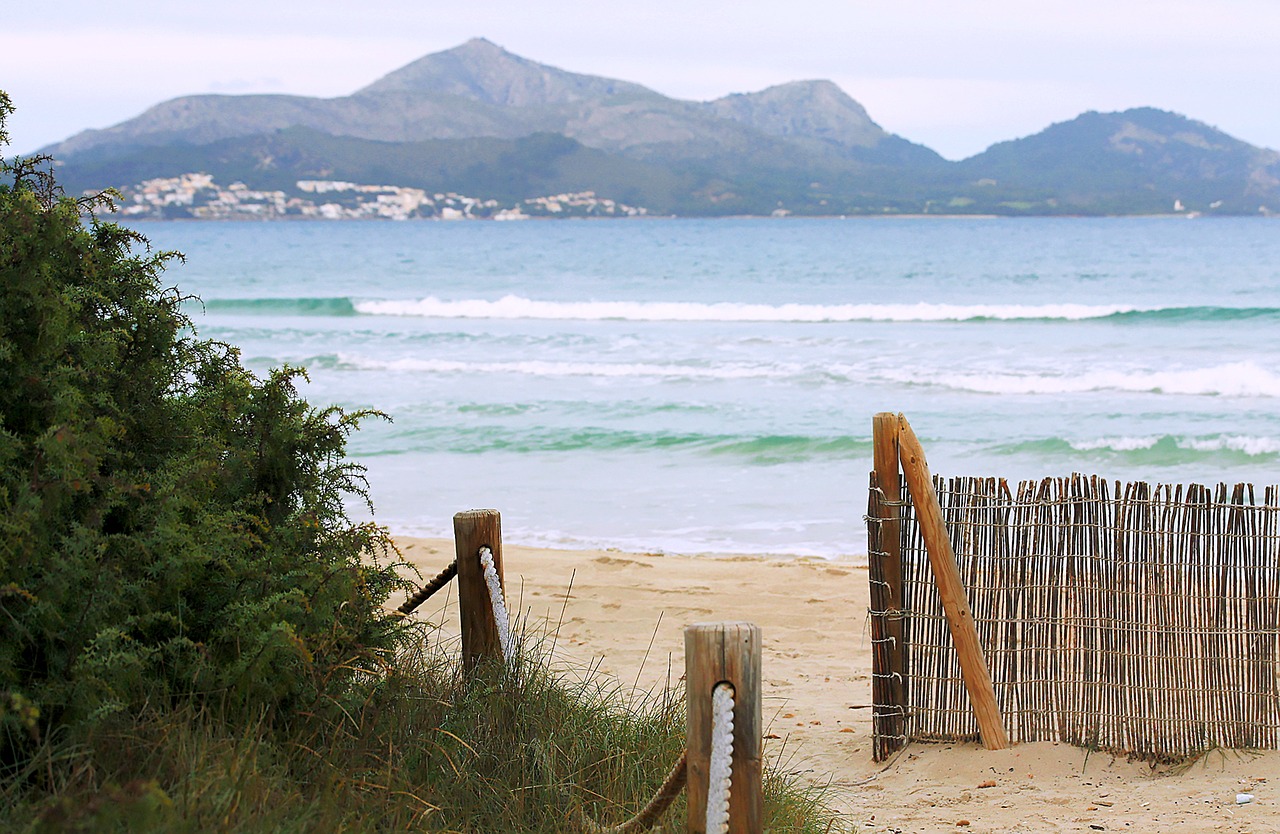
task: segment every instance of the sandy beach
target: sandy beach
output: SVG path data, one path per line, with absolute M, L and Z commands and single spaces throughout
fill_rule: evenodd
M 886 764 L 871 761 L 870 662 L 867 571 L 853 562 L 541 549 L 506 545 L 504 555 L 508 598 L 533 628 L 558 626 L 557 655 L 569 669 L 594 668 L 626 687 L 659 688 L 683 674 L 683 626 L 695 622 L 743 620 L 757 623 L 763 630 L 766 754 L 774 765 L 815 783 L 831 785 L 830 800 L 862 832 L 1280 832 L 1280 752 L 1220 751 L 1178 768 L 1158 768 L 1054 743 L 1026 744 L 995 753 L 974 745 L 913 744 Z M 431 576 L 453 559 L 453 543 L 447 540 L 398 538 L 404 557 Z M 443 591 L 415 614 L 456 631 L 455 594 Z M 1237 805 L 1237 794 L 1253 794 L 1253 802 Z

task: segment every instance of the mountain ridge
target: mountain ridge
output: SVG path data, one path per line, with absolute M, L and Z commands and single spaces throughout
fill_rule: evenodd
M 571 103 L 594 97 L 625 94 L 661 96 L 655 92 L 636 83 L 570 72 L 515 55 L 484 38 L 474 38 L 456 47 L 442 52 L 429 54 L 385 75 L 353 93 L 353 97 L 390 92 L 428 92 L 456 95 L 492 104 L 514 107 Z
M 651 157 L 677 146 L 739 148 L 763 137 L 784 138 L 784 132 L 768 128 L 758 110 L 776 104 L 773 92 L 802 85 L 822 85 L 828 112 L 817 114 L 829 135 L 797 134 L 855 148 L 871 148 L 890 135 L 869 119 L 865 110 L 830 81 L 794 82 L 752 94 L 740 94 L 705 103 L 672 99 L 633 82 L 573 73 L 517 56 L 481 37 L 456 47 L 419 58 L 347 96 L 326 99 L 281 95 L 194 95 L 162 102 L 134 118 L 106 129 L 85 131 L 41 150 L 59 158 L 106 144 L 164 144 L 175 140 L 201 144 L 295 126 L 312 127 L 335 135 L 386 141 L 409 141 L 486 136 L 512 138 L 537 132 L 558 132 L 591 147 Z M 830 126 L 857 124 L 858 135 L 841 142 Z
M 1187 117 L 1146 107 L 1110 114 L 1089 112 L 1026 137 L 995 144 L 982 153 L 954 163 L 879 126 L 863 106 L 830 80 L 793 81 L 703 102 L 672 99 L 634 82 L 576 73 L 516 55 L 481 37 L 452 48 L 424 56 L 345 96 L 324 99 L 285 95 L 197 95 L 161 102 L 132 119 L 102 130 L 84 131 L 43 150 L 58 159 L 64 180 L 85 188 L 129 185 L 112 179 L 125 173 L 173 176 L 178 159 L 248 181 L 314 178 L 325 171 L 380 172 L 417 187 L 496 188 L 504 171 L 481 169 L 499 162 L 469 150 L 480 139 L 510 142 L 537 135 L 560 136 L 570 143 L 510 145 L 504 163 L 534 164 L 557 147 L 556 166 L 578 157 L 607 184 L 658 212 L 690 214 L 852 214 L 933 213 L 1061 214 L 1156 213 L 1178 210 L 1242 214 L 1280 209 L 1280 153 L 1253 146 Z M 509 169 L 510 185 L 548 181 L 535 172 Z M 430 181 L 406 161 L 427 156 L 438 176 Z M 366 164 L 357 153 L 381 154 L 400 163 Z M 449 142 L 468 164 L 448 162 Z M 272 135 L 289 152 L 271 155 Z M 675 193 L 671 183 L 683 183 L 688 192 Z

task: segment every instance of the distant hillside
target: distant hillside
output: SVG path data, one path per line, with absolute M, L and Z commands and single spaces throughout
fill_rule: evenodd
M 97 189 L 199 171 L 255 188 L 292 189 L 298 180 L 333 178 L 356 182 L 402 185 L 511 201 L 559 191 L 587 191 L 661 213 L 698 214 L 1070 213 L 1089 214 L 1194 211 L 1243 214 L 1280 208 L 1280 170 L 1276 152 L 1259 149 L 1176 114 L 1147 109 L 1117 114 L 1091 113 L 957 163 L 882 129 L 857 102 L 830 81 L 798 81 L 706 102 L 677 101 L 630 82 L 573 73 L 516 56 L 481 38 L 424 57 L 345 97 L 322 99 L 282 95 L 188 96 L 161 103 L 133 119 L 107 129 L 86 131 L 44 150 L 59 160 L 61 181 L 71 189 Z
M 85 182 L 117 181 L 130 184 L 196 170 L 211 174 L 219 183 L 245 182 L 254 188 L 298 193 L 298 180 L 333 180 L 372 184 L 393 184 L 436 192 L 474 194 L 508 203 L 537 195 L 592 190 L 613 195 L 621 202 L 637 202 L 640 195 L 669 212 L 679 207 L 681 198 L 697 185 L 692 179 L 646 163 L 592 149 L 558 134 L 533 134 L 517 139 L 478 138 L 395 143 L 329 135 L 309 127 L 291 127 L 274 133 L 228 139 L 203 145 L 180 144 L 135 149 L 127 153 L 88 154 L 74 168 L 77 191 Z M 644 183 L 643 196 L 637 192 L 637 183 Z
M 757 93 L 735 94 L 707 103 L 705 109 L 718 117 L 735 121 L 768 135 L 807 143 L 806 147 L 834 150 L 850 158 L 894 164 L 914 164 L 926 168 L 942 168 L 946 163 L 936 152 L 886 132 L 871 119 L 863 107 L 831 81 L 818 80 L 792 82 L 772 87 Z
M 1176 203 L 1191 211 L 1254 215 L 1262 207 L 1280 211 L 1280 153 L 1252 146 L 1200 122 L 1150 107 L 1115 113 L 1090 112 L 1029 137 L 994 145 L 983 153 L 956 165 L 971 180 L 995 180 L 995 184 L 968 193 L 1003 194 L 1052 206 L 1058 210 L 1089 213 L 1171 212 Z
M 157 105 L 138 117 L 108 129 L 83 132 L 46 150 L 61 160 L 92 149 L 184 143 L 201 145 L 225 139 L 264 134 L 290 127 L 308 127 L 331 135 L 392 142 L 481 137 L 516 138 L 538 132 L 563 134 L 591 148 L 665 159 L 698 158 L 719 153 L 777 149 L 769 136 L 713 114 L 697 103 L 674 100 L 632 83 L 575 74 L 520 58 L 480 38 L 453 49 L 424 57 L 345 98 L 323 99 L 269 95 L 184 97 Z

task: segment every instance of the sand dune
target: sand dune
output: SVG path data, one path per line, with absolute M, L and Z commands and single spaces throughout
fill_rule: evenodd
M 1280 752 L 1216 752 L 1179 769 L 1159 769 L 1053 743 L 1024 744 L 1006 751 L 987 751 L 976 745 L 912 745 L 885 765 L 872 762 L 870 740 L 870 650 L 866 569 L 840 561 L 554 550 L 509 546 L 504 549 L 508 597 L 532 625 L 560 626 L 556 652 L 573 668 L 593 667 L 628 687 L 658 688 L 683 674 L 683 626 L 697 621 L 748 620 L 762 627 L 766 753 L 775 765 L 832 788 L 831 801 L 865 832 L 1225 832 L 1280 832 Z M 399 538 L 406 557 L 429 576 L 447 564 L 454 552 L 451 541 Z M 416 614 L 456 629 L 455 595 L 441 593 Z M 1254 794 L 1254 802 L 1238 806 L 1237 793 Z

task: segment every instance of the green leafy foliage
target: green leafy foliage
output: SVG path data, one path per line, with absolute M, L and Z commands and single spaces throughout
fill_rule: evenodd
M 92 727 L 109 716 L 184 697 L 215 698 L 229 714 L 286 716 L 360 697 L 360 685 L 374 681 L 390 659 L 399 626 L 384 614 L 384 602 L 401 582 L 386 557 L 394 552 L 384 529 L 348 520 L 344 498 L 364 491 L 362 469 L 343 458 L 346 440 L 364 414 L 312 408 L 297 393 L 298 369 L 282 368 L 260 380 L 242 367 L 235 348 L 196 338 L 177 291 L 160 283 L 164 268 L 180 255 L 153 251 L 140 234 L 91 217 L 101 200 L 65 198 L 44 169 L 47 159 L 0 161 L 0 613 L 0 767 L 18 767 L 34 743 L 54 729 Z M 0 97 L 0 136 L 11 105 Z
M 85 216 L 96 203 L 62 197 L 40 161 L 0 160 L 0 829 L 36 832 L 371 831 L 405 830 L 551 832 L 578 830 L 582 816 L 618 822 L 643 804 L 684 745 L 678 696 L 631 700 L 587 672 L 574 684 L 549 667 L 551 652 L 524 639 L 510 668 L 463 674 L 453 646 L 431 625 L 408 626 L 384 613 L 390 593 L 408 589 L 385 558 L 394 550 L 384 530 L 348 520 L 344 498 L 364 493 L 362 470 L 344 459 L 345 441 L 363 415 L 310 407 L 294 388 L 301 371 L 284 367 L 259 380 L 243 368 L 233 347 L 196 339 L 177 293 L 159 281 L 175 254 L 151 252 L 141 235 Z M 771 772 L 765 782 L 766 830 L 802 834 L 846 830 L 817 794 Z M 678 802 L 659 830 L 684 830 Z M 0 144 L 10 102 L 0 91 Z

